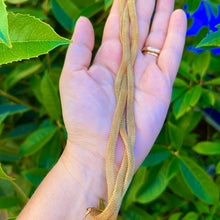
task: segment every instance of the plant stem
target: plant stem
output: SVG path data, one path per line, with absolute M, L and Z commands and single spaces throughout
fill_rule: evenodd
M 65 129 L 65 125 L 64 127 L 61 122 L 58 120 L 57 119 L 56 124 L 57 124 L 59 128 L 64 129 Z
M 17 191 L 20 195 L 22 200 L 25 204 L 27 203 L 29 199 L 24 192 L 17 184 L 18 183 L 13 182 L 15 181 L 10 180 L 11 184 L 15 187 Z
M 0 90 L 0 95 L 3 96 L 4 96 L 17 103 L 20 104 L 27 106 L 33 110 L 37 112 L 39 112 L 41 111 L 37 108 L 25 102 L 24 102 L 16 97 L 2 90 Z
M 46 53 L 46 59 L 49 73 L 51 70 L 51 62 L 49 52 L 47 55 Z

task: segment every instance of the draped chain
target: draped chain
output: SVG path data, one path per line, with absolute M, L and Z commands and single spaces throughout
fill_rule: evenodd
M 116 108 L 113 116 L 112 123 L 107 146 L 106 157 L 106 174 L 108 194 L 108 203 L 103 211 L 96 208 L 88 208 L 87 216 L 94 220 L 115 220 L 117 217 L 118 209 L 123 198 L 128 188 L 134 174 L 135 162 L 134 156 L 135 134 L 134 105 L 134 65 L 138 49 L 138 25 L 135 1 L 137 0 L 118 0 L 120 20 L 120 38 L 123 52 L 121 64 L 115 79 L 115 86 Z M 124 143 L 124 156 L 119 170 L 117 174 L 115 168 L 115 152 L 117 140 L 119 133 Z

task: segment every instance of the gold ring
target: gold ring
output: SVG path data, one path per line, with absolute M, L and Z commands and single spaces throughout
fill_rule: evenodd
M 160 55 L 160 50 L 154 47 L 144 47 L 142 50 L 142 52 L 145 56 L 145 54 L 149 54 L 157 57 Z

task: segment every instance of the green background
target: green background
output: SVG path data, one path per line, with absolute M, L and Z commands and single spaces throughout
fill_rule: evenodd
M 112 0 L 57 0 L 46 1 L 32 0 L 6 0 L 7 12 L 3 0 L 0 0 L 0 12 L 1 16 L 0 27 L 0 157 L 1 164 L 0 171 L 0 220 L 12 217 L 16 217 L 42 180 L 57 161 L 61 154 L 66 141 L 66 131 L 62 119 L 59 95 L 59 80 L 67 47 L 77 20 L 80 16 L 87 16 L 93 24 L 96 37 L 95 52 L 99 47 L 105 22 L 112 4 Z M 208 112 L 220 112 L 220 77 L 219 73 L 220 61 L 220 55 L 214 55 L 211 49 L 220 46 L 220 31 L 212 32 L 207 36 L 209 28 L 204 25 L 196 36 L 187 36 L 183 57 L 174 86 L 171 104 L 166 121 L 160 134 L 150 153 L 138 170 L 122 203 L 118 219 L 177 220 L 220 220 L 219 190 L 220 186 L 220 126 L 216 118 Z M 183 8 L 188 3 L 187 12 L 192 15 L 199 8 L 201 1 L 195 0 L 177 0 L 174 8 Z M 219 16 L 218 0 L 206 0 L 207 10 L 212 11 L 215 17 Z M 201 48 L 205 51 L 194 52 L 186 49 L 190 46 Z M 196 21 L 191 18 L 188 22 L 188 28 Z M 22 24 L 26 23 L 26 30 L 21 31 Z M 43 41 L 43 48 L 39 47 L 38 41 Z M 31 48 L 33 53 L 26 53 Z M 14 61 L 24 60 L 18 63 Z M 41 35 L 36 33 L 46 33 Z M 20 43 L 16 43 L 19 39 Z

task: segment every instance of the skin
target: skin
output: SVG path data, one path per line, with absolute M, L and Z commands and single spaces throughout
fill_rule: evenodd
M 107 191 L 105 175 L 105 155 L 111 123 L 116 103 L 114 92 L 114 80 L 121 62 L 122 50 L 119 35 L 119 25 L 118 0 L 115 0 L 109 16 L 105 26 L 102 43 L 91 66 L 92 51 L 94 46 L 94 32 L 90 21 L 84 17 L 79 18 L 67 54 L 60 81 L 60 88 L 63 116 L 68 135 L 67 144 L 61 158 L 43 181 L 18 217 L 18 220 L 61 219 L 70 220 L 84 218 L 87 207 L 96 207 L 100 198 L 107 200 Z M 175 79 L 181 59 L 184 46 L 187 20 L 185 14 L 181 9 L 173 12 L 174 0 L 158 0 L 151 30 L 148 30 L 156 0 L 137 0 L 136 4 L 139 27 L 139 48 L 134 67 L 135 83 L 135 94 L 134 107 L 136 131 L 136 139 L 134 151 L 136 170 L 148 154 L 162 127 L 169 107 L 173 83 Z M 120 136 L 117 141 L 115 166 L 117 171 L 123 158 L 123 143 Z M 160 49 L 162 54 L 157 58 L 149 54 L 143 55 L 141 49 L 145 46 L 151 46 Z

